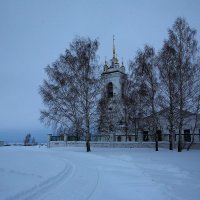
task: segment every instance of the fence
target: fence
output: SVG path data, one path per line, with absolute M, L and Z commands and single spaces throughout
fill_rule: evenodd
M 149 141 L 141 141 L 143 140 L 137 141 L 113 141 L 113 136 L 111 135 L 106 135 L 106 137 L 100 137 L 100 135 L 99 135 L 95 137 L 91 137 L 91 143 L 90 141 L 91 147 L 108 148 L 154 148 L 155 146 L 155 142 Z M 77 141 L 75 137 L 75 140 L 70 140 L 73 139 L 71 136 L 69 141 L 67 136 L 62 137 L 49 135 L 48 147 L 85 147 L 86 144 L 85 141 Z M 159 148 L 169 148 L 169 141 L 159 141 Z M 200 149 L 200 142 L 196 142 L 192 145 L 192 149 Z M 183 142 L 183 148 L 187 148 L 190 143 L 188 142 Z M 177 141 L 175 144 L 175 148 L 177 148 Z M 126 136 L 124 135 L 120 135 L 124 137 Z

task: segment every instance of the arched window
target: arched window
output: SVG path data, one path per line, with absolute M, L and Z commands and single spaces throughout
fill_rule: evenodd
M 109 98 L 113 97 L 113 83 L 111 82 L 109 82 L 107 87 L 107 91 L 108 97 Z

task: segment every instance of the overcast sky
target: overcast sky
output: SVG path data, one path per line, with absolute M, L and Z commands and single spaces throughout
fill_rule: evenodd
M 144 44 L 149 44 L 155 47 L 156 51 L 161 47 L 164 39 L 167 38 L 167 29 L 171 27 L 175 20 L 178 16 L 185 17 L 190 26 L 198 31 L 197 36 L 198 41 L 200 42 L 200 0 L 113 0 L 20 0 L 0 0 L 0 140 L 8 140 L 7 136 L 14 135 L 23 136 L 27 133 L 42 133 L 46 135 L 48 131 L 39 120 L 40 110 L 43 106 L 38 91 L 39 86 L 45 77 L 44 68 L 58 58 L 61 53 L 63 53 L 75 36 L 86 36 L 99 39 L 100 45 L 98 53 L 100 57 L 100 62 L 103 63 L 105 56 L 110 59 L 112 55 L 112 37 L 115 33 L 116 43 L 116 49 L 119 59 L 123 57 L 126 65 L 134 57 L 136 52 L 139 48 L 143 48 Z

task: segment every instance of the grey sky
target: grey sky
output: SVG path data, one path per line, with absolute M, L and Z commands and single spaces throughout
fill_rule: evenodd
M 119 59 L 123 56 L 126 66 L 130 58 L 134 57 L 135 53 L 139 48 L 143 48 L 144 44 L 149 44 L 154 46 L 158 51 L 162 44 L 163 40 L 167 37 L 167 29 L 172 26 L 175 20 L 178 16 L 185 17 L 190 26 L 198 30 L 197 38 L 200 43 L 200 0 L 133 0 L 70 0 L 72 1 L 63 0 L 0 0 L 0 104 L 0 141 L 7 134 L 14 133 L 23 135 L 28 132 L 48 132 L 39 121 L 39 111 L 43 106 L 38 92 L 38 88 L 45 76 L 44 67 L 53 62 L 66 48 L 76 35 L 81 36 L 88 36 L 92 38 L 98 38 L 100 42 L 99 54 L 101 63 L 104 63 L 104 57 L 110 58 L 112 55 L 112 35 L 115 34 L 116 42 L 116 49 Z

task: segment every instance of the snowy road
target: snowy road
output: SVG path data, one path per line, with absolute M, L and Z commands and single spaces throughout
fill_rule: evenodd
M 172 152 L 165 150 L 157 152 L 151 149 L 92 149 L 92 152 L 86 154 L 85 149 L 79 148 L 52 148 L 52 149 L 33 147 L 2 147 L 0 151 L 0 199 L 4 200 L 35 200 L 39 199 L 44 200 L 115 200 L 146 200 L 170 200 L 199 200 L 200 196 L 200 158 L 199 160 L 200 151 L 196 151 L 177 153 L 176 151 Z

